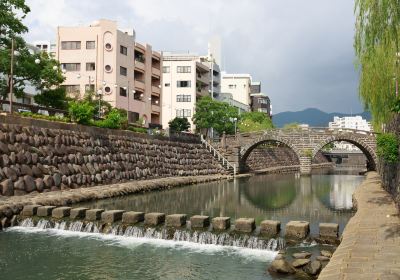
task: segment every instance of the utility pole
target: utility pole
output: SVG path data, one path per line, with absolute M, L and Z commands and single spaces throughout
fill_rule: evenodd
M 14 68 L 13 70 L 14 60 L 14 39 L 11 39 L 11 59 L 10 76 L 10 80 L 9 84 L 10 88 L 10 94 L 9 98 L 10 106 L 10 114 L 14 113 L 13 112 L 12 106 L 13 100 L 13 74 Z

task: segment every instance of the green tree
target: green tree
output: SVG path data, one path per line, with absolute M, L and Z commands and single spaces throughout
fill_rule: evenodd
M 197 130 L 203 129 L 207 129 L 206 135 L 209 129 L 212 128 L 220 134 L 224 132 L 228 134 L 234 134 L 234 123 L 233 119 L 235 118 L 239 119 L 238 112 L 236 108 L 226 103 L 214 100 L 210 96 L 205 96 L 196 102 L 196 109 L 195 113 L 192 118 Z
M 34 99 L 37 104 L 47 107 L 59 109 L 67 109 L 68 107 L 68 103 L 65 88 L 63 87 L 59 87 L 55 89 L 45 90 L 44 89 L 41 93 L 34 96 Z
M 357 56 L 357 67 L 360 72 L 359 94 L 367 110 L 371 111 L 375 128 L 379 128 L 380 124 L 388 121 L 391 117 L 391 109 L 396 101 L 395 92 L 395 83 L 400 79 L 399 64 L 399 39 L 400 17 L 400 4 L 399 0 L 355 0 L 356 26 L 355 41 L 354 45 Z
M 97 99 L 94 91 L 86 91 L 84 96 L 82 100 L 83 102 L 87 102 L 91 104 L 94 109 L 94 115 L 97 116 L 99 115 L 99 109 L 103 115 L 108 115 L 110 111 L 111 113 L 112 108 L 111 104 L 101 99 L 100 101 L 100 103 L 98 97 Z M 79 100 L 77 96 L 76 101 L 80 101 Z M 125 114 L 126 116 L 126 112 L 125 110 Z
M 169 125 L 170 130 L 174 132 L 181 132 L 186 131 L 190 128 L 190 124 L 187 118 L 176 117 L 168 123 Z
M 240 132 L 251 132 L 265 130 L 271 129 L 274 127 L 272 122 L 270 118 L 264 113 L 260 112 L 246 112 L 241 115 L 241 120 L 238 125 Z
M 24 0 L 2 0 L 0 3 L 0 34 L 1 46 L 3 43 L 3 39 L 9 38 L 17 34 L 21 34 L 27 32 L 28 28 L 22 23 L 22 21 L 30 11 L 30 8 L 26 5 Z
M 74 101 L 69 104 L 69 114 L 72 120 L 73 121 L 78 123 L 87 125 L 90 124 L 93 118 L 94 114 L 94 107 L 89 102 L 81 101 Z
M 299 128 L 299 124 L 295 122 L 291 123 L 289 123 L 284 125 L 283 128 L 284 130 L 297 129 Z

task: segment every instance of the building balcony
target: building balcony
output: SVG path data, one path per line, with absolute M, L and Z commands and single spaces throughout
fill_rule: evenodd
M 145 64 L 143 62 L 136 60 L 135 61 L 135 69 L 140 70 L 144 72 L 145 70 Z
M 161 73 L 160 69 L 156 68 L 157 67 L 152 67 L 152 74 L 158 77 L 162 76 L 161 75 Z
M 152 102 L 151 108 L 152 112 L 160 113 L 161 111 L 159 104 L 155 104 L 155 103 L 153 104 Z
M 134 81 L 135 89 L 141 91 L 145 91 L 145 83 L 141 81 L 137 80 Z
M 162 94 L 161 93 L 161 91 L 160 87 L 156 86 L 152 86 L 152 93 L 154 93 L 158 95 Z

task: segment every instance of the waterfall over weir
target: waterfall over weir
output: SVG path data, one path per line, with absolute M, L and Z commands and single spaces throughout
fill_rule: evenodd
M 24 227 L 35 228 L 45 230 L 51 230 L 49 229 L 89 233 L 100 233 L 118 236 L 123 236 L 129 238 L 143 238 L 169 240 L 195 243 L 205 245 L 232 246 L 242 248 L 275 251 L 285 248 L 285 242 L 283 238 L 269 239 L 263 239 L 255 236 L 240 234 L 234 234 L 227 232 L 221 232 L 219 233 L 207 231 L 194 231 L 179 229 L 168 229 L 164 227 L 159 228 L 135 226 L 124 226 L 120 225 L 104 226 L 92 222 L 72 221 L 55 221 L 43 219 L 36 222 L 30 218 L 26 218 L 20 222 L 19 226 Z

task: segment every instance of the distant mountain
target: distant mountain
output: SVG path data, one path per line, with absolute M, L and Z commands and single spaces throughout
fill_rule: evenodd
M 330 121 L 333 121 L 333 117 L 336 116 L 342 117 L 346 116 L 350 116 L 350 114 L 338 113 L 327 113 L 315 108 L 309 108 L 304 110 L 295 112 L 289 112 L 291 111 L 283 112 L 273 115 L 273 123 L 278 127 L 282 127 L 286 124 L 295 122 L 303 124 L 307 124 L 313 127 L 327 127 Z M 371 116 L 369 112 L 364 112 L 352 115 L 361 115 L 365 119 L 370 120 Z

